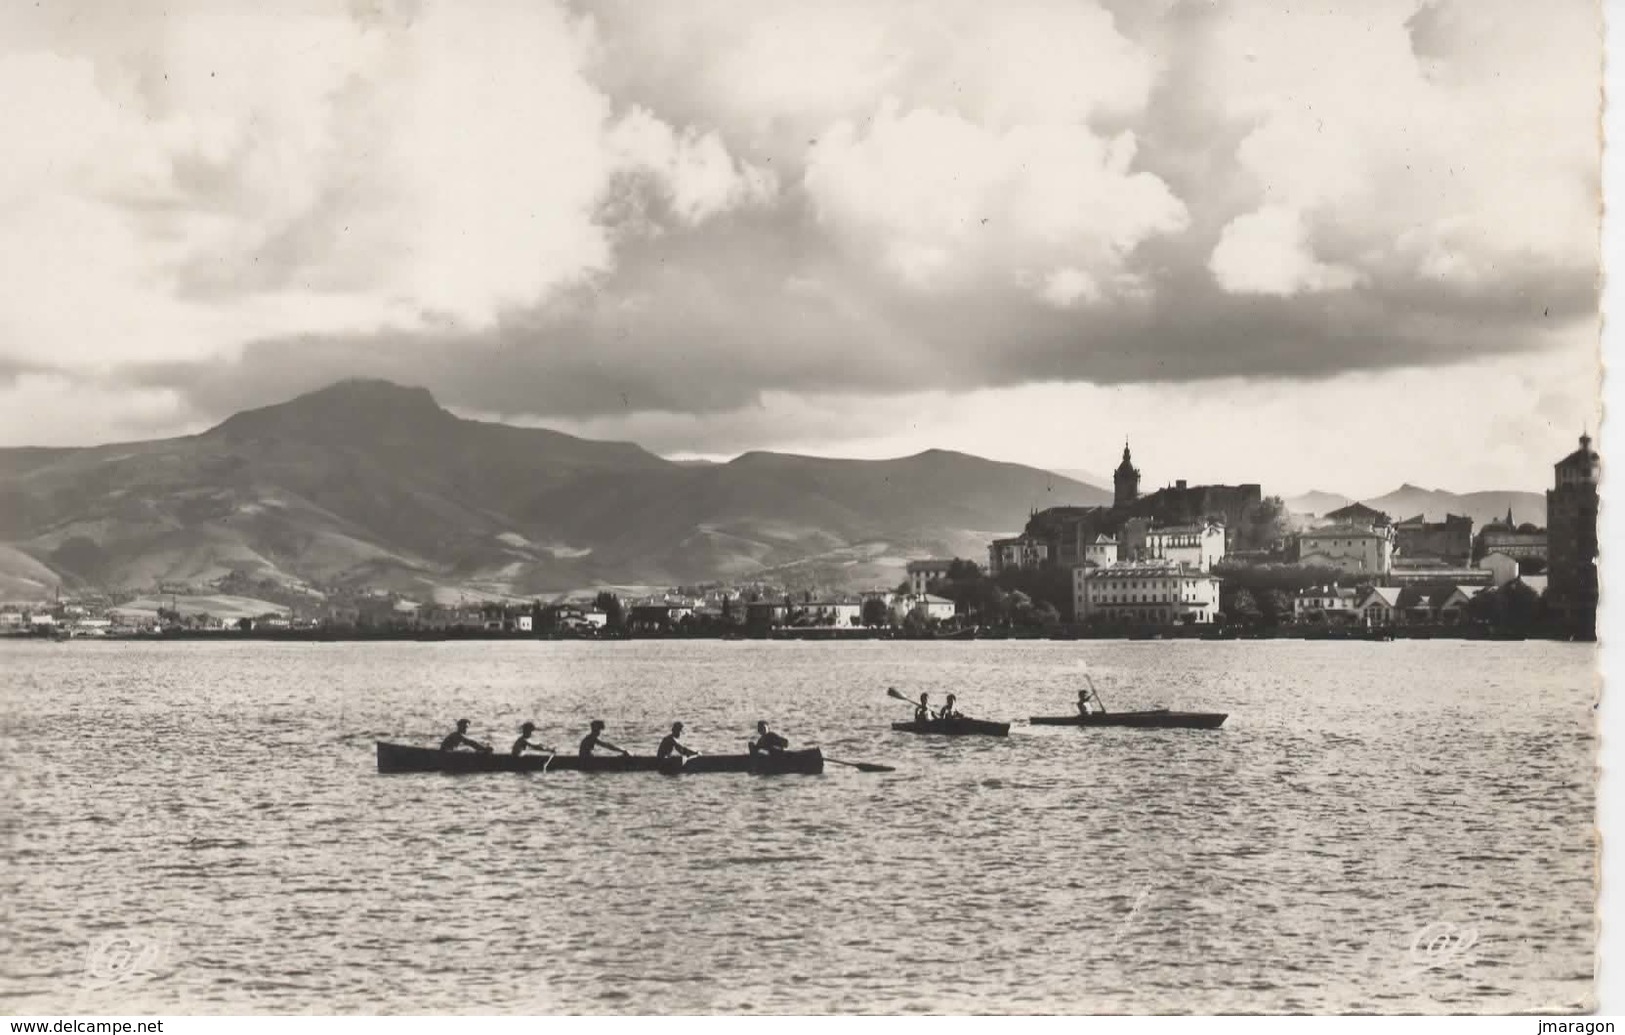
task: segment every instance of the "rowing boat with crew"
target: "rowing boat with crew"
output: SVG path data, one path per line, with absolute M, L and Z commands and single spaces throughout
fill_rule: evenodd
M 535 723 L 525 722 L 509 753 L 503 754 L 468 736 L 469 720 L 461 719 L 437 749 L 376 740 L 377 771 L 385 774 L 418 773 L 562 772 L 609 773 L 650 772 L 674 775 L 693 773 L 742 773 L 762 775 L 822 773 L 826 761 L 868 772 L 891 772 L 894 767 L 826 758 L 818 747 L 791 750 L 788 740 L 760 721 L 745 754 L 706 754 L 683 743 L 684 724 L 676 721 L 653 755 L 638 756 L 609 742 L 602 736 L 608 725 L 602 720 L 593 720 L 574 755 L 532 743 Z
M 699 773 L 816 774 L 823 772 L 825 759 L 819 748 L 774 752 L 661 757 L 625 755 L 583 756 L 566 754 L 503 754 L 491 752 L 443 750 L 376 741 L 378 772 L 391 774 L 435 772 L 458 773 L 516 772 L 663 773 L 670 775 Z

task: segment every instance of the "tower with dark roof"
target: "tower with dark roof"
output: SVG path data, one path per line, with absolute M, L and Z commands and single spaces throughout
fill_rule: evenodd
M 1114 506 L 1123 507 L 1135 502 L 1139 496 L 1139 488 L 1140 472 L 1132 463 L 1129 446 L 1126 439 L 1121 462 L 1114 474 Z
M 1548 587 L 1546 598 L 1549 614 L 1567 629 L 1580 635 L 1594 636 L 1598 589 L 1597 558 L 1598 554 L 1597 523 L 1599 497 L 1600 457 L 1591 447 L 1591 437 L 1583 434 L 1579 440 L 1580 448 L 1554 464 L 1555 488 L 1547 491 Z

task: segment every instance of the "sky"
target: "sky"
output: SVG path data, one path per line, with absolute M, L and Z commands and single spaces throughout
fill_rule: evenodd
M 1127 439 L 1149 488 L 1184 479 L 1375 496 L 1404 482 L 1459 491 L 1547 488 L 1555 461 L 1598 422 L 1600 11 L 1588 0 L 1367 0 L 1326 4 L 1237 0 L 833 0 L 580 0 L 105 3 L 45 0 L 0 11 L 0 18 L 0 409 L 0 445 L 78 445 L 197 432 L 230 414 L 357 375 L 425 386 L 456 413 L 637 442 L 667 456 L 725 458 L 754 448 L 872 458 L 944 447 L 1042 467 L 1110 471 Z

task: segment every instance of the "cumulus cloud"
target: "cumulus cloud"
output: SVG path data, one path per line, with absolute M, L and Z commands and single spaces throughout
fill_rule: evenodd
M 284 335 L 363 333 L 452 325 L 477 329 L 613 266 L 612 233 L 600 204 L 615 177 L 633 172 L 670 203 L 669 214 L 687 226 L 773 194 L 772 176 L 735 162 L 714 133 L 668 126 L 641 110 L 622 113 L 584 73 L 596 46 L 590 23 L 554 4 L 469 6 L 431 2 L 359 19 L 341 9 L 311 14 L 206 8 L 178 15 L 153 48 L 137 33 L 97 59 L 42 50 L 0 54 L 0 136 L 27 144 L 0 175 L 0 262 L 8 296 L 0 321 L 17 354 L 79 368 L 130 360 L 212 358 L 248 341 Z
M 1596 6 L 1584 0 L 1532 7 L 1505 0 L 1404 0 L 1282 6 L 1255 0 L 1034 0 L 1014 6 L 904 0 L 491 3 L 309 4 L 271 14 L 232 0 L 153 11 L 104 5 L 72 17 L 40 8 L 0 37 L 0 135 L 28 143 L 0 171 L 0 374 L 51 371 L 93 394 L 123 383 L 167 401 L 178 427 L 356 373 L 427 385 L 468 411 L 592 427 L 646 412 L 649 435 L 681 444 L 681 420 L 726 420 L 747 448 L 763 405 L 815 415 L 821 398 L 885 398 L 924 391 L 1019 391 L 1028 384 L 1229 384 L 1236 379 L 1338 379 L 1583 347 L 1596 339 L 1599 45 Z
M 1321 262 L 1315 258 L 1309 243 L 1303 213 L 1281 206 L 1269 206 L 1236 218 L 1226 226 L 1211 256 L 1209 267 L 1221 287 L 1230 292 L 1289 296 L 1302 291 L 1321 291 L 1354 286 L 1361 279 L 1354 270 Z
M 818 219 L 862 255 L 874 254 L 904 282 L 915 287 L 949 289 L 994 275 L 1012 279 L 1025 270 L 1066 264 L 1101 279 L 1121 272 L 1134 248 L 1151 236 L 1177 233 L 1187 224 L 1184 206 L 1157 177 L 1131 169 L 1135 147 L 1130 132 L 1106 141 L 1076 125 L 1032 125 L 996 132 L 958 116 L 921 108 L 905 113 L 888 100 L 861 129 L 850 121 L 833 125 L 809 157 L 804 185 Z

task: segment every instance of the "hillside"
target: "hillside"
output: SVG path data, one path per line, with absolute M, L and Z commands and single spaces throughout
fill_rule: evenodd
M 1467 515 L 1473 519 L 1475 529 L 1495 520 L 1503 519 L 1510 507 L 1516 524 L 1531 523 L 1544 527 L 1546 520 L 1545 496 L 1541 493 L 1516 491 L 1487 491 L 1459 494 L 1443 490 L 1429 490 L 1407 483 L 1384 495 L 1360 500 L 1366 505 L 1387 513 L 1394 521 L 1401 521 L 1420 514 L 1428 521 L 1441 522 L 1447 514 Z M 1354 502 L 1351 497 L 1317 490 L 1284 500 L 1289 510 L 1296 514 L 1323 517 L 1326 513 Z
M 1446 514 L 1464 514 L 1472 518 L 1476 528 L 1494 520 L 1503 519 L 1510 507 L 1516 523 L 1532 523 L 1544 527 L 1546 523 L 1546 501 L 1543 493 L 1510 491 L 1488 491 L 1460 494 L 1439 490 L 1429 490 L 1406 484 L 1390 493 L 1364 501 L 1369 505 L 1390 514 L 1397 521 L 1420 514 L 1430 521 L 1442 521 Z
M 1331 511 L 1342 508 L 1353 502 L 1351 498 L 1340 494 L 1316 490 L 1311 491 L 1298 496 L 1288 497 L 1283 501 L 1290 512 L 1301 515 L 1319 517 Z
M 346 381 L 279 405 L 243 412 L 199 436 L 85 449 L 0 449 L 0 547 L 7 594 L 42 597 L 53 584 L 149 589 L 162 581 L 201 585 L 235 572 L 288 585 L 377 586 L 426 597 L 453 587 L 499 594 L 532 595 L 610 583 L 664 584 L 734 578 L 815 561 L 824 578 L 856 585 L 895 582 L 905 559 L 932 553 L 982 557 L 988 538 L 1020 529 L 1032 507 L 1100 502 L 1107 493 L 1039 470 L 941 450 L 885 461 L 857 461 L 750 452 L 726 464 L 673 464 L 632 444 L 587 441 L 557 432 L 461 419 L 439 407 L 428 391 L 377 381 Z

